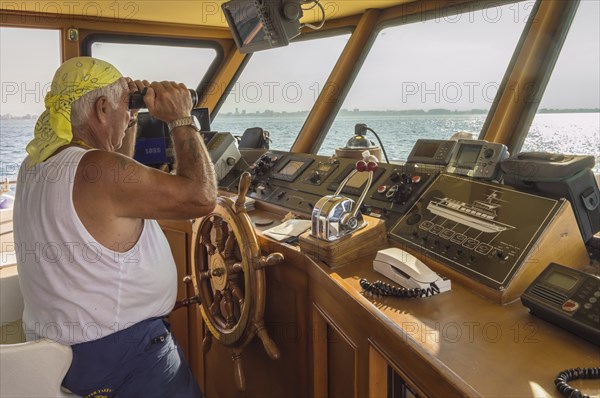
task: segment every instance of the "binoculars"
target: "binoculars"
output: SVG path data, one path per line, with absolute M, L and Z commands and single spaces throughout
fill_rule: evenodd
M 131 94 L 129 98 L 129 103 L 128 105 L 129 109 L 136 109 L 147 108 L 143 98 L 147 90 L 147 86 L 141 91 L 137 91 Z M 198 100 L 198 96 L 196 91 L 192 89 L 189 89 L 193 106 L 194 108 L 197 104 Z

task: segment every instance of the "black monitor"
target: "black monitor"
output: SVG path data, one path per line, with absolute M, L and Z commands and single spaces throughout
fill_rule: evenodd
M 139 112 L 138 117 L 137 132 L 135 148 L 134 159 L 143 164 L 151 166 L 157 166 L 174 163 L 174 157 L 171 140 L 169 136 L 167 124 L 153 117 L 147 112 Z M 197 117 L 202 132 L 210 132 L 210 116 L 207 108 L 197 108 L 192 110 L 191 114 Z M 213 135 L 204 134 L 205 140 Z
M 232 0 L 222 4 L 222 9 L 236 44 L 241 53 L 250 53 L 266 49 L 288 45 L 290 40 L 300 34 L 300 25 L 299 20 L 303 15 L 299 0 Z

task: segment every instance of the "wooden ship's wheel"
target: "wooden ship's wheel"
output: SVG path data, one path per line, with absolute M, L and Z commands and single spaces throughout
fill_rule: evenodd
M 253 226 L 244 206 L 246 195 L 251 182 L 251 175 L 246 171 L 240 178 L 238 198 L 235 202 L 229 197 L 218 197 L 215 210 L 195 224 L 193 230 L 192 261 L 192 281 L 201 305 L 201 312 L 205 326 L 205 336 L 203 347 L 205 353 L 209 351 L 213 336 L 223 345 L 232 349 L 236 387 L 241 391 L 245 391 L 245 381 L 241 360 L 242 350 L 256 335 L 260 338 L 269 357 L 277 360 L 280 355 L 277 347 L 266 331 L 263 321 L 266 294 L 265 267 L 282 263 L 283 255 L 279 253 L 262 256 Z

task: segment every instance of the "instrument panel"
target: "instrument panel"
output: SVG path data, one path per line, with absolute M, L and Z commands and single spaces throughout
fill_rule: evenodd
M 362 214 L 385 220 L 389 239 L 403 246 L 424 254 L 441 264 L 498 293 L 494 298 L 509 300 L 517 290 L 508 287 L 524 267 L 528 267 L 527 275 L 534 275 L 533 263 L 540 262 L 534 257 L 544 255 L 540 240 L 563 207 L 565 201 L 537 196 L 494 182 L 449 173 L 444 165 L 411 163 L 402 165 L 379 163 L 361 208 Z M 220 188 L 237 193 L 240 175 L 247 170 L 252 176 L 252 183 L 247 195 L 254 199 L 288 209 L 292 212 L 310 218 L 314 208 L 320 199 L 333 193 L 355 168 L 356 160 L 307 154 L 290 153 L 281 151 L 254 150 L 242 152 L 242 159 L 236 166 L 219 184 Z M 357 202 L 367 183 L 368 173 L 356 173 L 347 183 L 341 193 Z M 573 237 L 573 248 L 564 249 L 574 253 L 585 249 L 577 245 L 577 238 Z
M 307 154 L 290 153 L 281 151 L 252 150 L 242 152 L 242 160 L 236 166 L 219 184 L 220 188 L 232 192 L 237 192 L 238 181 L 242 171 L 248 171 L 252 174 L 253 180 L 247 196 L 286 208 L 291 211 L 310 215 L 314 206 L 321 197 L 332 194 L 355 167 L 356 160 Z M 379 163 L 379 167 L 374 173 L 372 185 L 369 189 L 361 210 L 365 214 L 385 220 L 389 226 L 393 225 L 398 219 L 414 202 L 427 186 L 440 171 L 435 168 L 427 168 L 414 165 L 399 165 Z M 357 173 L 348 183 L 341 193 L 357 201 L 367 182 L 367 173 Z
M 508 285 L 523 262 L 527 254 L 534 250 L 536 242 L 562 205 L 560 201 L 523 193 L 505 186 L 483 182 L 447 174 L 441 174 L 390 231 L 390 238 L 439 260 L 445 265 L 458 271 L 483 284 L 498 290 Z

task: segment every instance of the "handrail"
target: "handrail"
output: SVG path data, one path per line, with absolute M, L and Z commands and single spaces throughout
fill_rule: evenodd
M 9 180 L 7 176 L 0 186 L 0 194 L 4 194 L 5 193 L 10 192 L 10 186 L 18 184 L 16 180 Z

